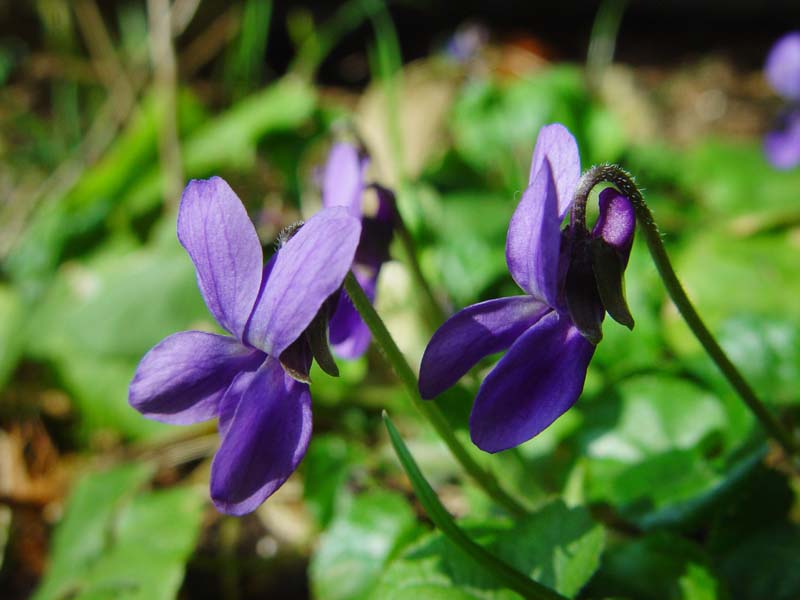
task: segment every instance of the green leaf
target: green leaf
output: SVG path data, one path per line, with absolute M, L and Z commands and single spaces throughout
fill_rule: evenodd
M 675 265 L 690 298 L 712 332 L 718 332 L 724 322 L 734 318 L 756 316 L 768 318 L 778 318 L 800 325 L 800 302 L 787 302 L 787 298 L 800 297 L 800 280 L 797 276 L 796 244 L 787 233 L 741 239 L 724 235 L 719 232 L 709 232 L 693 239 L 676 258 Z M 676 311 L 670 310 L 666 315 L 665 325 L 667 340 L 678 353 L 683 356 L 700 355 L 702 351 L 698 343 Z
M 440 586 L 442 577 L 451 579 L 450 586 L 463 587 L 469 594 L 474 586 L 513 595 L 512 589 L 528 598 L 562 598 L 552 588 L 571 596 L 577 593 L 596 569 L 605 539 L 604 529 L 595 525 L 582 509 L 570 510 L 560 501 L 513 523 L 509 522 L 496 526 L 488 537 L 489 529 L 478 533 L 479 543 L 474 542 L 452 519 L 422 474 L 393 424 L 384 412 L 384 421 L 396 453 L 411 482 L 417 497 L 444 537 L 432 536 L 422 543 L 440 546 L 433 553 L 446 563 L 448 556 L 455 557 L 439 572 L 438 562 L 423 561 L 422 565 L 404 564 L 405 557 L 416 557 L 419 549 L 415 546 L 388 570 L 376 597 L 403 598 L 428 588 L 434 590 Z M 417 576 L 410 581 L 411 573 L 418 568 Z M 421 553 L 426 556 L 429 550 L 425 549 Z M 486 597 L 507 597 L 491 595 Z
M 24 344 L 25 332 L 22 327 L 23 319 L 23 304 L 17 293 L 12 287 L 0 284 L 0 338 L 1 342 L 0 347 L 0 392 L 2 390 L 12 374 Z
M 673 450 L 691 450 L 714 432 L 724 430 L 727 424 L 723 406 L 715 396 L 682 379 L 661 375 L 642 375 L 626 379 L 613 390 L 616 396 L 596 398 L 586 422 L 590 425 L 585 435 L 589 438 L 587 449 L 590 457 L 614 459 L 624 463 L 633 464 L 645 458 Z
M 623 515 L 644 527 L 650 527 L 665 519 L 676 519 L 675 508 L 714 488 L 724 476 L 706 455 L 717 452 L 728 434 L 730 425 L 724 404 L 713 395 L 684 380 L 667 376 L 643 375 L 631 378 L 582 406 L 587 426 L 582 433 L 585 454 L 587 495 L 594 500 L 603 500 L 616 505 Z M 739 443 L 739 439 L 731 439 L 730 443 Z
M 746 225 L 745 219 L 757 220 L 768 215 L 778 216 L 796 204 L 797 192 L 800 187 L 800 170 L 776 170 L 766 161 L 761 144 L 752 142 L 735 143 L 719 140 L 704 140 L 688 152 L 677 175 L 678 183 L 690 197 L 699 202 L 718 219 L 731 219 L 736 217 L 741 225 Z
M 736 600 L 754 600 L 764 598 L 790 600 L 800 596 L 800 574 L 796 568 L 800 547 L 800 527 L 792 521 L 791 509 L 796 500 L 794 491 L 784 475 L 759 464 L 748 479 L 727 494 L 721 504 L 724 509 L 713 514 L 707 545 Z
M 316 105 L 315 89 L 298 79 L 287 78 L 279 81 L 241 100 L 225 112 L 206 122 L 185 139 L 182 146 L 185 176 L 195 178 L 206 177 L 226 169 L 240 170 L 250 168 L 255 160 L 257 143 L 267 135 L 294 129 L 310 118 Z M 154 162 L 152 167 L 141 175 L 119 204 L 120 215 L 128 218 L 147 212 L 160 204 L 162 191 L 160 166 Z
M 110 597 L 143 600 L 166 600 L 175 598 L 183 577 L 184 565 L 194 547 L 199 531 L 203 503 L 201 494 L 189 487 L 135 494 L 137 489 L 149 475 L 148 467 L 134 464 L 104 473 L 89 474 L 80 482 L 70 497 L 64 519 L 56 530 L 51 555 L 51 565 L 34 597 L 38 600 L 69 597 L 81 599 Z
M 414 513 L 402 497 L 389 492 L 375 491 L 357 496 L 346 510 L 336 517 L 327 531 L 321 536 L 319 546 L 311 561 L 310 570 L 311 584 L 315 597 L 336 600 L 365 598 L 376 584 L 385 564 L 397 549 L 417 534 L 419 529 Z
M 87 439 L 97 434 L 111 433 L 134 439 L 148 438 L 168 430 L 171 426 L 145 418 L 128 404 L 128 388 L 136 367 L 136 361 L 87 355 L 77 351 L 73 354 L 67 354 L 57 357 L 53 364 L 59 382 L 72 398 L 81 417 L 77 426 L 77 434 Z
M 342 488 L 347 479 L 349 473 L 354 466 L 354 450 L 347 440 L 337 435 L 326 434 L 324 435 L 315 435 L 312 439 L 303 462 L 304 476 L 304 497 L 306 505 L 312 513 L 320 527 L 327 528 L 339 503 Z
M 158 135 L 155 97 L 151 95 L 144 98 L 127 127 L 117 137 L 102 159 L 85 171 L 74 187 L 62 198 L 46 198 L 44 206 L 35 215 L 25 237 L 8 259 L 8 267 L 14 279 L 24 284 L 26 293 L 39 294 L 66 251 L 87 246 L 87 242 L 96 238 L 101 230 L 108 226 L 109 215 L 120 208 L 129 190 L 150 166 L 158 163 Z M 206 119 L 205 113 L 196 98 L 187 91 L 183 91 L 178 96 L 181 133 L 187 134 Z
M 135 251 L 126 245 L 106 247 L 89 260 L 69 263 L 61 268 L 51 288 L 34 315 L 27 349 L 34 357 L 46 359 L 76 353 L 138 361 L 147 350 L 167 335 L 197 324 L 213 325 L 213 321 L 203 303 L 191 261 L 171 233 L 170 239 Z
M 425 221 L 438 240 L 431 249 L 432 257 L 426 259 L 435 263 L 435 272 L 440 274 L 442 283 L 458 305 L 465 305 L 470 303 L 491 284 L 501 278 L 509 278 L 504 255 L 506 229 L 514 207 L 513 199 L 484 193 L 463 192 L 446 195 L 427 212 Z
M 554 501 L 527 517 L 515 522 L 492 522 L 465 528 L 466 533 L 496 556 L 505 560 L 519 570 L 568 597 L 574 597 L 591 577 L 599 565 L 605 539 L 604 529 L 594 522 L 583 508 L 569 508 L 560 501 Z M 475 568 L 474 563 L 464 552 L 440 533 L 434 533 L 422 538 L 404 551 L 402 555 L 390 565 L 372 598 L 425 600 L 444 598 L 495 600 L 518 598 L 517 594 L 501 585 L 480 569 Z
M 127 388 L 138 362 L 147 351 L 167 335 L 186 329 L 214 329 L 214 324 L 198 290 L 192 263 L 174 237 L 172 219 L 163 222 L 163 229 L 169 233 L 145 248 L 131 250 L 131 246 L 124 243 L 105 247 L 89 260 L 69 262 L 61 267 L 47 294 L 33 312 L 26 341 L 28 355 L 51 364 L 61 384 L 74 400 L 81 414 L 80 426 L 85 434 L 99 429 L 110 429 L 126 436 L 141 437 L 163 430 L 165 426 L 145 420 L 127 405 Z
M 722 586 L 714 576 L 709 560 L 702 550 L 690 542 L 668 533 L 658 533 L 609 549 L 599 572 L 590 585 L 590 597 L 622 597 L 640 600 L 711 600 L 726 598 Z
M 723 321 L 717 333 L 717 339 L 734 364 L 738 367 L 742 374 L 763 400 L 780 405 L 800 403 L 800 325 L 777 315 L 773 318 L 756 315 L 743 315 Z M 710 361 L 704 359 L 691 362 L 692 367 L 710 381 L 721 394 L 731 394 L 730 384 Z
M 151 475 L 151 469 L 145 464 L 132 464 L 119 467 L 110 471 L 88 474 L 78 481 L 69 497 L 64 516 L 54 532 L 50 550 L 51 564 L 36 597 L 40 599 L 58 596 L 64 590 L 74 586 L 80 571 L 94 559 L 103 553 L 109 529 L 120 506 L 136 492 Z
M 501 175 L 508 190 L 521 189 L 526 181 L 533 147 L 538 130 L 545 124 L 556 121 L 563 123 L 575 133 L 579 118 L 589 101 L 580 71 L 572 67 L 560 66 L 539 72 L 534 76 L 514 81 L 507 85 L 479 80 L 472 81 L 459 96 L 452 110 L 451 126 L 455 149 L 477 170 Z
M 757 532 L 751 537 L 741 540 L 729 551 L 718 558 L 720 562 L 720 571 L 728 581 L 731 589 L 736 591 L 735 596 L 736 600 L 760 600 L 766 598 L 773 600 L 794 600 L 800 596 L 800 571 L 797 567 L 800 550 L 800 527 L 792 523 L 785 522 L 775 524 L 766 529 Z

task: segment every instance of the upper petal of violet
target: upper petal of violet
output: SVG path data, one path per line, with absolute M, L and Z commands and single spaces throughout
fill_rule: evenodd
M 361 223 L 343 207 L 333 207 L 324 209 L 310 218 L 278 252 L 274 265 L 254 308 L 246 333 L 247 342 L 273 356 L 278 356 L 303 333 L 319 310 L 325 300 L 339 288 L 351 267 L 360 235 Z
M 550 163 L 554 179 L 558 201 L 558 211 L 559 221 L 563 218 L 572 203 L 574 192 L 580 178 L 580 159 L 577 143 L 571 133 L 562 124 L 557 123 L 541 127 L 538 135 L 532 159 L 529 177 L 529 186 L 533 184 L 546 158 Z
M 765 67 L 766 77 L 772 87 L 780 94 L 790 100 L 800 100 L 800 31 L 794 31 L 783 36 L 772 47 L 767 58 Z
M 322 201 L 324 207 L 342 206 L 348 208 L 353 216 L 360 218 L 362 211 L 362 198 L 364 187 L 364 173 L 368 164 L 368 159 L 360 154 L 357 148 L 351 144 L 345 143 L 337 143 L 331 149 L 328 160 L 324 168 L 322 186 Z
M 270 356 L 249 380 L 231 388 L 231 397 L 226 396 L 225 404 L 236 407 L 231 418 L 229 409 L 225 411 L 224 438 L 211 466 L 211 497 L 219 511 L 237 516 L 251 512 L 284 483 L 297 467 L 305 454 L 312 430 L 311 400 L 308 386 L 286 375 L 278 360 Z
M 241 371 L 256 368 L 264 359 L 263 353 L 246 348 L 233 338 L 197 331 L 186 331 L 169 336 L 149 351 L 140 362 L 129 388 L 129 402 L 137 410 L 149 418 L 172 424 L 191 424 L 207 420 L 217 416 L 219 401 L 234 378 Z
M 477 395 L 470 418 L 470 430 L 473 443 L 485 451 L 494 453 L 516 446 L 530 439 L 542 431 L 576 402 L 583 388 L 588 365 L 595 347 L 585 340 L 567 317 L 554 311 L 545 316 L 521 336 L 484 380 Z
M 528 296 L 517 296 L 490 300 L 470 306 L 453 315 L 435 332 L 424 353 L 420 368 L 419 390 L 424 399 L 431 399 L 450 387 L 484 357 L 509 348 L 517 338 L 534 324 L 550 309 L 547 305 Z
M 509 270 L 513 278 L 522 289 L 552 307 L 557 306 L 559 263 L 561 242 L 560 219 L 557 213 L 557 192 L 549 160 L 545 159 L 540 170 L 524 193 L 510 221 L 506 244 L 506 257 Z
M 242 339 L 245 326 L 252 309 L 261 284 L 263 257 L 260 243 L 254 227 L 238 197 L 222 178 L 214 177 L 207 180 L 193 180 L 186 186 L 181 199 L 177 224 L 178 238 L 195 264 L 198 283 L 208 307 L 221 326 L 238 338 Z
M 599 237 L 616 249 L 624 265 L 627 265 L 633 241 L 636 222 L 635 210 L 630 200 L 615 189 L 608 187 L 601 192 L 599 198 L 599 214 L 592 232 L 592 237 Z

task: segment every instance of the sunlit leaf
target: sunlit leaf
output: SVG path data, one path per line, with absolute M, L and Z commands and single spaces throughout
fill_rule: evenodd
M 336 517 L 329 528 L 321 537 L 320 545 L 313 558 L 310 568 L 312 588 L 316 597 L 337 600 L 366 598 L 375 586 L 385 564 L 396 549 L 418 533 L 415 515 L 403 497 L 387 492 L 372 492 L 357 496 L 349 507 Z

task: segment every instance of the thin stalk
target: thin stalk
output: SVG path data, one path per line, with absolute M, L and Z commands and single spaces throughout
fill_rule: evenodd
M 600 182 L 611 183 L 633 203 L 638 222 L 653 260 L 670 297 L 694 335 L 734 389 L 761 424 L 765 431 L 779 443 L 789 457 L 798 452 L 798 445 L 792 434 L 784 428 L 775 416 L 757 396 L 754 391 L 731 361 L 704 323 L 689 299 L 670 262 L 655 220 L 642 195 L 631 176 L 619 167 L 612 165 L 598 165 L 588 170 L 582 177 L 576 190 L 572 216 L 573 222 L 585 224 L 585 207 L 588 194 Z
M 355 307 L 370 330 L 374 339 L 404 386 L 413 404 L 428 420 L 456 459 L 467 473 L 496 503 L 513 515 L 519 517 L 525 515 L 528 510 L 502 489 L 492 474 L 477 463 L 455 436 L 446 419 L 435 403 L 423 401 L 419 394 L 417 378 L 380 317 L 375 310 L 353 274 L 349 272 L 343 286 Z
M 514 590 L 526 598 L 534 600 L 566 600 L 563 596 L 533 580 L 471 540 L 455 522 L 439 500 L 435 492 L 424 477 L 410 452 L 385 411 L 382 416 L 392 444 L 399 459 L 411 482 L 416 495 L 428 515 L 440 531 L 451 541 L 475 561 L 478 567 L 486 571 L 505 587 Z

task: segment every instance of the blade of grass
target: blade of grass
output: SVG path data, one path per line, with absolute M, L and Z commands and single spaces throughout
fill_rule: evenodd
M 434 491 L 424 477 L 397 430 L 384 410 L 383 419 L 395 451 L 405 471 L 411 482 L 416 495 L 428 515 L 442 533 L 476 562 L 479 567 L 492 574 L 504 586 L 514 590 L 526 598 L 549 600 L 559 599 L 563 600 L 563 596 L 527 577 L 471 540 L 457 525 L 439 500 Z
M 369 18 L 384 6 L 382 0 L 350 0 L 342 5 L 332 18 L 325 23 L 315 32 L 306 39 L 299 49 L 289 69 L 289 73 L 295 73 L 307 79 L 313 79 L 319 66 L 339 41 L 343 37 L 357 28 L 364 20 Z

